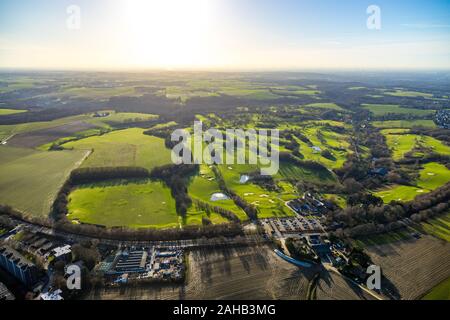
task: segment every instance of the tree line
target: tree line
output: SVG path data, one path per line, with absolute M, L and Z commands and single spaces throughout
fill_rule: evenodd
M 220 215 L 226 219 L 233 222 L 238 223 L 240 223 L 240 219 L 236 216 L 236 214 L 229 210 L 227 210 L 221 207 L 216 206 L 212 206 L 212 205 L 206 202 L 196 199 L 194 201 L 194 205 L 199 209 L 204 211 L 207 213 L 214 212 Z

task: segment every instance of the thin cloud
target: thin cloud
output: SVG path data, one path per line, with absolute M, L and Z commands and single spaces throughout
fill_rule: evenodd
M 401 26 L 409 28 L 427 29 L 436 28 L 450 28 L 450 24 L 401 24 Z

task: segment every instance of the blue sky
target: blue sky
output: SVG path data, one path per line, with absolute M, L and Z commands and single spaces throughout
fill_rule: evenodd
M 0 68 L 100 69 L 159 68 L 287 70 L 330 68 L 361 69 L 450 69 L 450 1 L 440 0 L 423 1 L 415 0 L 344 0 L 156 0 L 47 0 L 0 0 Z M 65 9 L 73 3 L 81 8 L 81 29 L 69 31 L 65 24 L 68 17 Z M 366 10 L 369 5 L 377 5 L 381 10 L 381 30 L 369 30 L 365 24 L 368 17 Z

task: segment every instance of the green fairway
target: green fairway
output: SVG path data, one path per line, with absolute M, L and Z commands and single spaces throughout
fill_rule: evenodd
M 319 126 L 313 126 L 311 125 L 301 131 L 303 135 L 304 135 L 311 141 L 312 145 L 310 145 L 299 139 L 296 139 L 300 146 L 300 153 L 304 156 L 304 160 L 310 160 L 318 162 L 330 169 L 339 168 L 343 165 L 346 160 L 349 153 L 352 153 L 350 149 L 349 136 L 346 134 L 340 134 Z M 323 157 L 321 152 L 327 150 L 331 153 L 333 157 L 332 159 Z
M 389 203 L 392 201 L 401 201 L 405 202 L 413 200 L 417 196 L 421 194 L 425 193 L 425 190 L 415 187 L 411 186 L 406 186 L 396 185 L 398 186 L 393 186 L 389 188 L 381 190 L 375 193 L 375 195 L 383 199 L 384 203 Z
M 0 109 L 0 116 L 5 115 L 15 114 L 20 113 L 27 112 L 27 110 L 8 109 Z
M 69 211 L 68 218 L 72 220 L 85 223 L 103 225 L 109 227 L 120 226 L 124 226 L 132 228 L 145 228 L 149 227 L 158 228 L 170 228 L 179 226 L 179 218 L 176 212 L 174 199 L 172 198 L 170 189 L 160 182 L 156 182 L 148 180 L 142 180 L 140 181 L 120 181 L 101 184 L 95 184 L 78 187 L 70 194 L 68 207 Z
M 450 181 L 450 171 L 443 165 L 436 163 L 429 163 L 423 166 L 425 167 L 420 172 L 419 178 L 416 182 L 417 186 L 403 186 L 399 185 L 390 187 L 376 192 L 375 195 L 383 199 L 386 204 L 393 200 L 406 202 L 412 200 L 417 196 L 421 194 L 427 193 L 435 189 L 440 187 Z
M 278 174 L 274 177 L 282 179 L 292 179 L 300 181 L 308 181 L 322 183 L 326 184 L 327 183 L 331 184 L 336 182 L 336 178 L 334 176 L 331 171 L 325 170 L 313 170 L 290 162 L 282 161 L 280 164 L 280 168 Z
M 220 165 L 219 168 L 225 181 L 226 185 L 248 203 L 256 207 L 258 211 L 258 217 L 260 218 L 277 217 L 290 216 L 294 215 L 292 211 L 285 206 L 283 199 L 280 194 L 266 190 L 259 186 L 250 182 L 244 183 L 240 183 L 241 174 L 248 173 L 254 171 L 254 168 L 248 165 L 236 165 L 234 166 Z
M 106 167 L 129 166 L 137 166 L 146 168 L 150 170 L 155 167 L 171 163 L 171 157 L 170 150 L 165 147 L 163 139 L 143 134 L 144 129 L 132 128 L 113 132 L 100 136 L 95 136 L 76 141 L 63 144 L 63 147 L 67 149 L 88 150 L 93 150 L 93 152 L 83 164 L 82 167 Z
M 417 146 L 421 146 L 428 149 L 433 152 L 441 154 L 450 154 L 450 147 L 445 145 L 440 141 L 432 137 L 426 136 L 421 136 L 413 134 L 406 134 L 402 131 L 400 131 L 404 129 L 386 129 L 381 132 L 386 136 L 386 142 L 388 146 L 392 152 L 392 158 L 395 160 L 399 160 L 403 158 L 405 154 L 413 150 L 413 148 Z
M 188 188 L 189 195 L 195 200 L 196 199 L 214 206 L 220 207 L 230 211 L 237 215 L 242 221 L 247 220 L 248 218 L 241 208 L 237 207 L 231 199 L 226 200 L 214 201 L 211 200 L 212 194 L 221 192 L 217 183 L 214 175 L 210 168 L 206 165 L 201 165 L 199 175 L 194 177 Z M 195 220 L 201 222 L 201 216 L 205 214 L 205 213 L 195 209 L 196 208 L 191 208 L 191 213 L 187 224 L 190 224 L 190 220 Z M 218 220 L 222 222 L 227 220 L 222 218 Z
M 11 206 L 29 215 L 45 217 L 49 214 L 51 206 L 57 193 L 71 171 L 79 165 L 82 159 L 86 155 L 87 151 L 72 151 L 42 152 L 25 149 L 0 146 L 0 161 L 1 165 L 0 176 L 0 203 Z
M 450 278 L 447 278 L 447 279 L 434 288 L 426 295 L 421 299 L 423 300 L 450 300 Z
M 420 176 L 418 182 L 418 186 L 425 189 L 433 190 L 442 186 L 448 182 L 450 182 L 450 170 L 443 165 L 438 163 L 429 163 L 424 165 L 424 169 L 420 171 Z
M 417 109 L 402 107 L 398 105 L 375 104 L 362 104 L 362 107 L 368 110 L 376 116 L 381 116 L 389 114 L 402 114 L 420 116 L 432 115 L 436 111 L 432 110 L 427 110 Z

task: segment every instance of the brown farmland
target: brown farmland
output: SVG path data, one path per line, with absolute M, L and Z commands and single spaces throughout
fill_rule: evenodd
M 391 282 L 390 286 L 396 293 L 401 299 L 416 299 L 420 298 L 435 286 L 447 279 L 450 275 L 450 243 L 444 241 L 430 236 L 422 236 L 422 238 L 417 240 L 406 240 L 393 243 L 376 246 L 367 247 L 366 249 L 375 264 L 380 265 L 384 276 Z
M 10 139 L 8 141 L 8 145 L 16 147 L 33 148 L 52 142 L 61 138 L 70 136 L 76 133 L 94 128 L 97 126 L 81 121 L 75 121 L 70 123 L 55 127 L 45 129 L 22 133 L 15 135 Z

